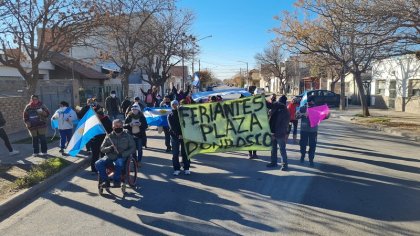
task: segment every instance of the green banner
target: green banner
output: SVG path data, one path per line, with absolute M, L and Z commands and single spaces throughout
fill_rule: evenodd
M 271 150 L 271 135 L 269 127 L 265 97 L 261 96 L 253 96 L 240 99 L 221 102 L 188 105 L 180 106 L 178 113 L 181 125 L 182 133 L 186 152 L 189 158 L 197 154 L 204 153 L 253 150 Z

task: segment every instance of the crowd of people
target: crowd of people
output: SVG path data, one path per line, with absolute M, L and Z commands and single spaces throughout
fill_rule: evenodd
M 300 139 L 299 143 L 301 156 L 299 161 L 304 164 L 308 142 L 309 144 L 309 150 L 308 154 L 309 164 L 312 168 L 314 166 L 315 148 L 316 150 L 318 125 L 311 127 L 308 115 L 307 109 L 316 105 L 315 104 L 314 97 L 310 95 L 307 99 L 307 103 L 303 106 L 300 106 L 300 99 L 295 96 L 289 104 L 287 101 L 287 97 L 283 95 L 276 103 L 272 98 L 269 112 L 269 119 L 270 129 L 272 133 L 272 140 L 271 163 L 267 164 L 267 167 L 277 167 L 277 157 L 278 149 L 280 149 L 280 153 L 282 158 L 281 167 L 282 170 L 288 170 L 288 161 L 286 147 L 290 133 L 293 132 L 293 143 L 297 144 L 297 132 L 298 120 L 301 120 L 300 133 Z
M 190 160 L 188 159 L 184 148 L 180 122 L 177 113 L 180 105 L 194 103 L 191 97 L 189 88 L 185 91 L 173 87 L 170 93 L 161 98 L 155 86 L 146 92 L 141 91 L 145 97 L 144 102 L 137 96 L 132 102 L 128 96 L 121 103 L 114 90 L 105 100 L 104 108 L 93 98 L 88 98 L 86 106 L 76 111 L 65 101 L 60 102 L 58 110 L 53 114 L 51 119 L 57 120 L 60 137 L 59 147 L 62 154 L 66 155 L 64 150 L 71 139 L 76 122 L 82 118 L 90 108 L 94 110 L 107 133 L 98 135 L 89 141 L 86 147 L 91 156 L 91 171 L 99 174 L 101 182 L 106 187 L 110 185 L 105 172 L 106 165 L 110 162 L 114 162 L 116 167 L 114 181 L 114 186 L 119 186 L 121 168 L 127 157 L 134 154 L 140 165 L 143 157 L 143 147 L 147 148 L 147 137 L 146 132 L 148 125 L 145 117 L 142 111 L 147 107 L 163 107 L 172 109 L 172 113 L 168 115 L 168 125 L 162 127 L 165 138 L 166 152 L 172 152 L 173 173 L 176 177 L 181 173 L 180 154 L 182 159 L 184 174 L 189 175 Z M 314 166 L 314 159 L 317 140 L 317 126 L 311 128 L 307 113 L 307 108 L 314 106 L 313 97 L 309 97 L 306 106 L 300 106 L 300 100 L 294 97 L 289 103 L 284 95 L 278 99 L 274 93 L 266 103 L 268 111 L 269 125 L 272 135 L 271 161 L 266 166 L 270 168 L 278 166 L 278 150 L 280 150 L 281 160 L 281 170 L 288 170 L 288 162 L 286 146 L 290 133 L 292 133 L 293 143 L 297 144 L 297 134 L 298 120 L 301 120 L 300 133 L 300 151 L 301 155 L 300 162 L 303 163 L 307 152 L 306 148 L 309 143 L 308 157 L 310 166 Z M 23 111 L 23 118 L 32 140 L 33 156 L 46 156 L 48 151 L 46 137 L 48 119 L 50 112 L 46 106 L 39 100 L 38 96 L 33 95 Z M 13 149 L 3 128 L 5 121 L 0 110 L 0 135 L 9 151 L 11 156 L 20 153 Z M 223 101 L 222 96 L 212 96 L 202 102 L 218 102 Z M 249 159 L 258 159 L 257 151 L 249 151 Z

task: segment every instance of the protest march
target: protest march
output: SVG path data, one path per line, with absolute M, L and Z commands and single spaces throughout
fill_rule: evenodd
M 270 116 L 274 116 L 273 104 L 277 103 L 281 104 L 287 102 L 283 100 L 268 102 L 265 95 L 257 95 L 253 96 L 245 89 L 225 89 L 224 90 L 196 93 L 192 95 L 189 103 L 185 103 L 180 106 L 176 114 L 179 121 L 182 142 L 181 149 L 185 152 L 185 156 L 189 159 L 199 154 L 235 151 L 268 151 L 273 149 L 273 138 L 275 125 L 270 127 Z M 67 148 L 68 153 L 74 157 L 88 142 L 93 136 L 104 133 L 103 128 L 95 128 L 101 132 L 87 132 L 89 128 L 83 128 L 88 120 L 95 121 L 89 126 L 102 127 L 101 122 L 97 119 L 93 119 L 94 110 L 90 109 L 76 127 L 76 131 Z M 295 104 L 298 109 L 293 111 L 297 114 L 304 112 L 303 125 L 308 120 L 308 127 L 313 129 L 319 125 L 321 121 L 327 118 L 329 114 L 328 105 L 315 106 L 305 93 L 299 101 L 295 99 L 288 106 Z M 169 101 L 163 102 L 166 106 L 147 107 L 141 112 L 149 126 L 164 127 L 166 143 L 170 151 L 170 138 L 171 130 L 168 123 L 168 115 L 172 114 L 174 110 Z M 233 94 L 240 94 L 241 98 L 230 100 L 211 101 L 213 97 L 229 96 Z M 52 120 L 52 127 L 57 128 L 57 120 Z M 207 97 L 209 98 L 207 102 L 195 102 Z

